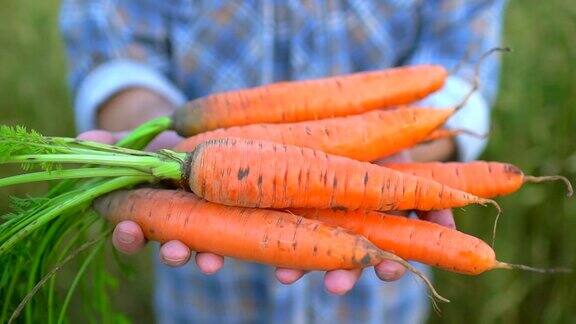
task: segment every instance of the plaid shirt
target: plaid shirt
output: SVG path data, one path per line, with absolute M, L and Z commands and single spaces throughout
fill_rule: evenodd
M 298 80 L 406 64 L 437 63 L 450 68 L 466 57 L 473 63 L 482 52 L 499 45 L 504 1 L 475 0 L 471 1 L 455 0 L 309 0 L 193 1 L 177 0 L 163 1 L 141 0 L 66 0 L 61 9 L 61 27 L 70 60 L 70 82 L 74 93 L 77 125 L 80 131 L 94 128 L 95 112 L 100 104 L 123 88 L 139 86 L 158 92 L 177 105 L 189 99 L 220 91 L 254 86 L 281 80 Z M 282 286 L 274 280 L 270 267 L 229 260 L 222 271 L 212 276 L 202 275 L 191 265 L 175 269 L 157 265 L 155 297 L 157 319 L 164 323 L 197 322 L 219 323 L 286 322 L 372 322 L 413 323 L 423 321 L 428 310 L 426 292 L 409 276 L 395 283 L 381 283 L 371 271 L 366 271 L 354 289 L 344 297 L 331 296 L 323 290 L 321 273 L 311 273 L 294 285 Z M 485 134 L 489 128 L 489 107 L 493 102 L 498 84 L 499 60 L 493 56 L 481 66 L 481 91 L 473 96 L 465 108 L 449 121 L 448 126 L 466 128 Z M 429 104 L 447 106 L 461 99 L 470 87 L 471 64 L 465 64 L 449 80 L 443 90 L 427 99 Z M 473 160 L 483 149 L 485 140 L 459 136 L 456 140 L 461 160 Z

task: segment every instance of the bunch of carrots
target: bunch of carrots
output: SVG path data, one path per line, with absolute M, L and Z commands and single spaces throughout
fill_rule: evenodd
M 59 179 L 44 198 L 15 199 L 16 210 L 0 226 L 0 261 L 18 265 L 15 269 L 3 268 L 0 286 L 8 301 L 0 317 L 15 319 L 25 307 L 28 320 L 32 315 L 27 303 L 49 281 L 52 285 L 56 271 L 84 250 L 100 248 L 111 226 L 100 224 L 100 232 L 74 252 L 59 236 L 80 229 L 85 232 L 103 219 L 90 213 L 93 209 L 114 223 L 131 219 L 139 224 L 148 239 L 161 242 L 180 240 L 192 249 L 280 267 L 309 270 L 351 269 L 372 266 L 386 259 L 398 262 L 420 277 L 437 300 L 448 301 L 435 291 L 429 281 L 405 260 L 412 260 L 450 271 L 472 275 L 499 268 L 553 271 L 498 261 L 491 246 L 476 237 L 429 222 L 386 214 L 390 211 L 431 210 L 460 207 L 475 204 L 499 206 L 492 198 L 518 191 L 524 183 L 557 180 L 564 181 L 571 196 L 572 190 L 569 180 L 561 176 L 527 177 L 515 166 L 500 162 L 375 164 L 371 162 L 430 140 L 457 135 L 466 130 L 444 130 L 442 125 L 465 104 L 466 98 L 456 107 L 420 107 L 417 102 L 441 88 L 449 74 L 442 66 L 418 65 L 312 80 L 280 83 L 211 95 L 191 101 L 170 117 L 162 117 L 142 125 L 114 146 L 60 137 L 46 137 L 22 128 L 1 127 L 0 132 L 0 163 L 20 163 L 27 172 L 0 180 L 0 186 Z M 158 134 L 169 128 L 187 137 L 172 150 L 146 152 L 141 150 Z M 65 316 L 71 293 L 59 310 L 59 320 Z M 53 293 L 48 292 L 48 310 L 56 309 Z M 23 251 L 32 256 L 26 261 L 19 255 Z M 23 277 L 27 278 L 23 289 L 17 288 Z M 86 236 L 74 236 L 73 242 L 78 242 Z

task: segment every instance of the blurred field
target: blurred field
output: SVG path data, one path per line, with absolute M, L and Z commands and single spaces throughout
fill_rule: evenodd
M 504 58 L 501 93 L 493 115 L 493 129 L 489 146 L 484 158 L 513 162 L 530 174 L 564 174 L 576 181 L 576 137 L 572 132 L 576 125 L 576 6 L 572 0 L 535 1 L 516 1 L 509 4 L 504 42 L 516 50 Z M 28 2 L 4 0 L 0 20 L 0 124 L 23 124 L 47 134 L 74 135 L 70 101 L 65 82 L 65 63 L 56 25 L 58 1 L 52 0 Z M 432 313 L 431 322 L 456 323 L 470 322 L 487 323 L 518 323 L 522 322 L 567 323 L 576 319 L 576 275 L 540 275 L 529 273 L 498 271 L 475 278 L 441 272 L 437 272 L 436 286 L 453 303 L 443 306 L 441 318 Z M 500 222 L 496 245 L 497 252 L 501 260 L 541 266 L 565 265 L 576 268 L 576 207 L 575 200 L 566 200 L 560 184 L 531 185 L 512 197 L 500 199 L 504 212 Z M 122 284 L 118 295 L 119 305 L 132 319 L 149 319 L 150 304 L 145 294 L 149 293 L 150 267 L 145 267 L 133 279 Z M 494 210 L 472 207 L 465 213 L 459 211 L 457 220 L 462 230 L 488 239 Z M 43 186 L 31 186 L 0 190 L 0 211 L 6 211 L 6 196 L 38 192 Z M 141 255 L 133 260 L 146 266 L 146 255 Z M 8 172 L 3 167 L 0 177 Z

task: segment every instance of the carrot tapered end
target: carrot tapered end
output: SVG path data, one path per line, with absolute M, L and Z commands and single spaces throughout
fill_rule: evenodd
M 525 176 L 524 179 L 524 183 L 538 183 L 552 181 L 562 181 L 566 184 L 567 194 L 566 192 L 567 197 L 572 197 L 573 193 L 573 188 L 571 183 L 566 177 L 558 175 L 553 175 L 555 176 L 543 176 L 539 177 L 531 176 Z
M 543 273 L 571 273 L 573 269 L 567 268 L 537 268 L 524 265 L 520 264 L 513 264 L 504 262 L 496 261 L 492 269 L 515 269 L 534 272 Z

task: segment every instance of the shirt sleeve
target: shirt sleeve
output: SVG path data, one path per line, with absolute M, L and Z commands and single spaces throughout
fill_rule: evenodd
M 426 106 L 445 107 L 453 106 L 462 100 L 470 89 L 476 63 L 481 55 L 493 48 L 501 46 L 501 33 L 505 4 L 505 0 L 481 0 L 469 1 L 435 0 L 423 2 L 420 13 L 422 21 L 420 36 L 413 53 L 408 60 L 408 64 L 417 64 L 430 63 L 443 65 L 450 70 L 459 64 L 458 70 L 449 77 L 443 89 L 422 101 Z M 457 114 L 448 121 L 447 127 L 467 129 L 480 134 L 487 134 L 490 126 L 490 107 L 494 104 L 499 84 L 500 55 L 491 55 L 482 62 L 479 75 L 480 87 Z M 482 153 L 487 140 L 461 135 L 456 137 L 456 141 L 459 159 L 465 161 L 476 159 Z
M 185 98 L 181 91 L 170 81 L 170 53 L 166 17 L 162 2 L 146 1 L 97 0 L 63 0 L 60 13 L 60 26 L 67 52 L 70 72 L 69 81 L 73 95 L 77 129 L 82 132 L 96 127 L 96 113 L 100 105 L 116 93 L 124 89 L 134 87 L 144 87 L 150 89 L 163 96 L 176 105 L 183 103 Z

